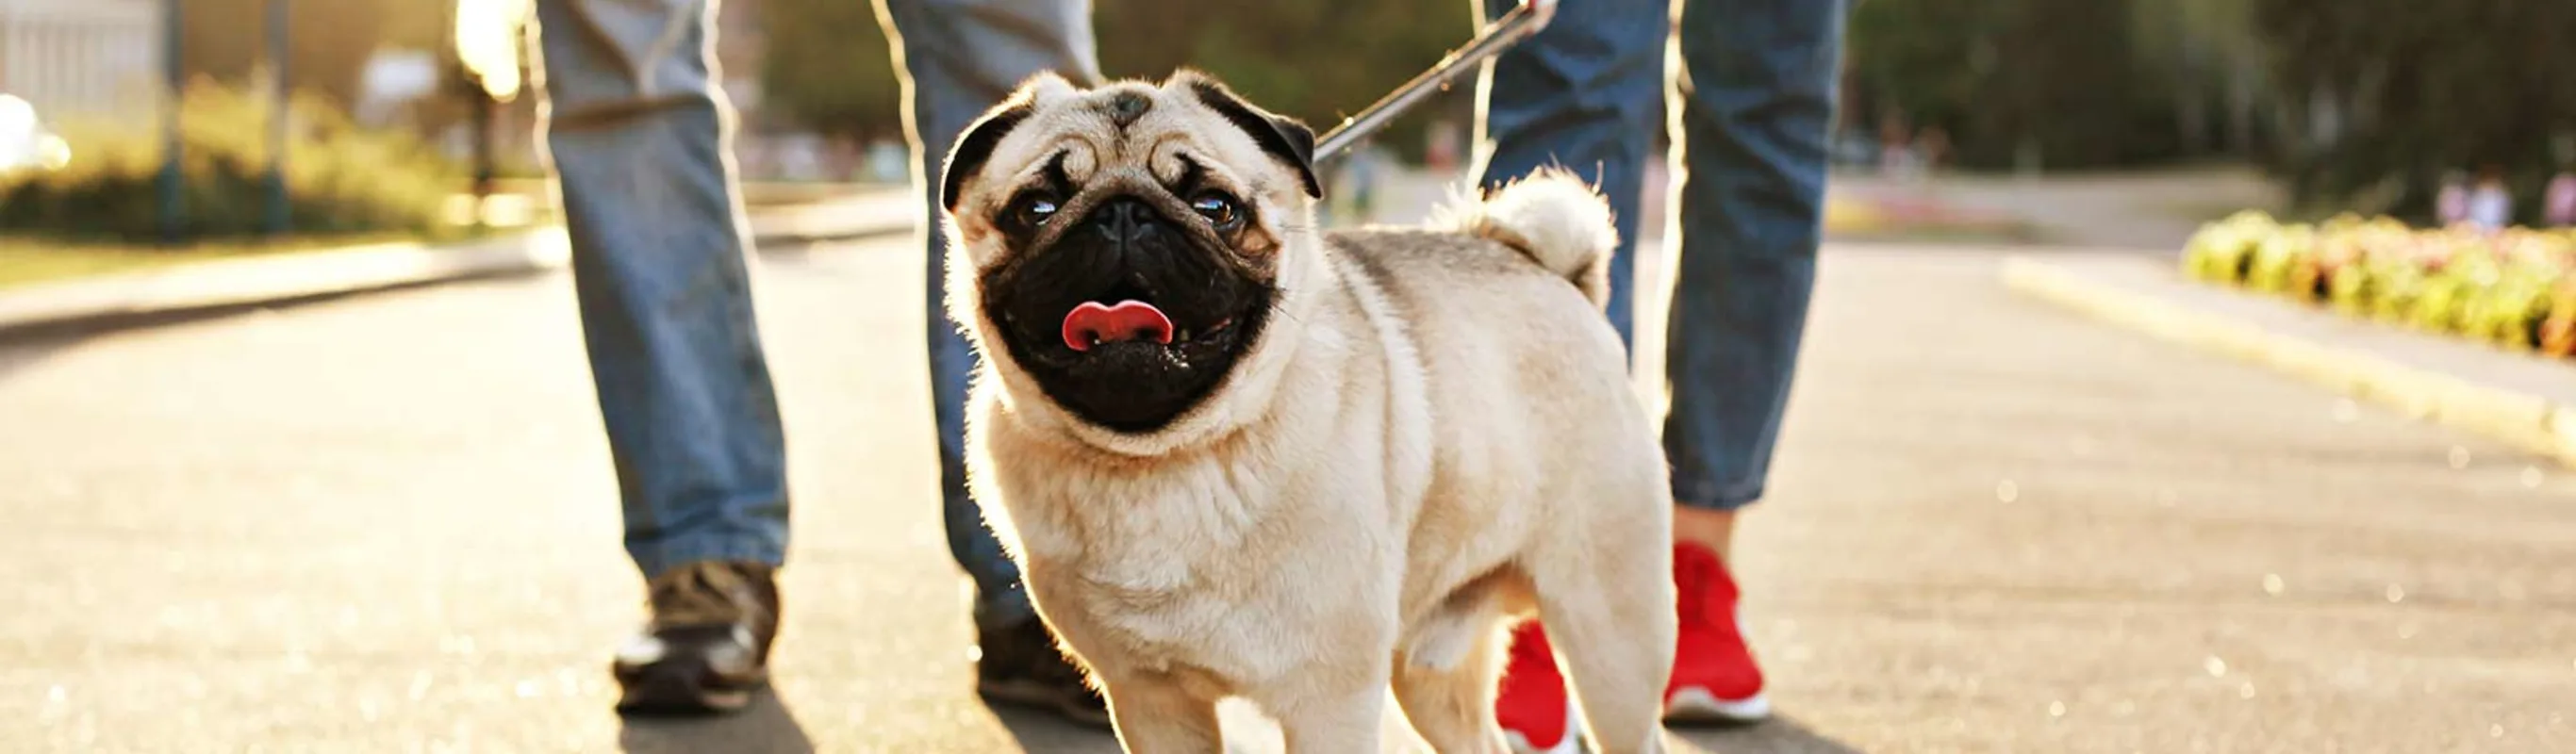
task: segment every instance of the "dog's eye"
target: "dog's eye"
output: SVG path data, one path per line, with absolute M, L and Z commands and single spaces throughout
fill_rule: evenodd
M 1232 199 L 1221 193 L 1211 191 L 1201 193 L 1191 200 L 1192 209 L 1213 224 L 1224 225 L 1231 223 L 1235 218 L 1235 207 Z
M 1053 216 L 1059 210 L 1059 205 L 1052 197 L 1042 194 L 1032 194 L 1023 197 L 1015 203 L 1014 214 L 1019 221 L 1030 226 L 1041 225 Z

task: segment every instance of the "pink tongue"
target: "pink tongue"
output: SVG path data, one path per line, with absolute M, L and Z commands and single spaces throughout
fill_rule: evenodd
M 1172 343 L 1174 327 L 1168 317 L 1148 303 L 1128 299 L 1115 305 L 1104 305 L 1097 302 L 1084 302 L 1067 315 L 1062 326 L 1062 336 L 1066 345 L 1077 352 L 1087 351 L 1096 344 L 1148 338 L 1161 345 Z

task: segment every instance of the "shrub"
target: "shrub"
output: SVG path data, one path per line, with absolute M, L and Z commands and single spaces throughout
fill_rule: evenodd
M 436 236 L 451 230 L 441 220 L 445 197 L 465 185 L 465 173 L 427 146 L 403 134 L 363 130 L 318 97 L 298 96 L 291 102 L 289 145 L 285 162 L 291 233 L 318 235 L 397 232 Z M 162 133 L 158 123 L 71 121 L 59 129 L 72 150 L 71 162 L 60 170 L 0 178 L 0 231 L 131 241 L 158 238 Z M 201 80 L 187 89 L 182 108 L 183 235 L 199 241 L 262 234 L 268 210 L 269 104 L 266 98 Z
M 2340 312 L 2432 331 L 2453 333 L 2516 350 L 2534 350 L 2562 358 L 2576 351 L 2576 230 L 2538 231 L 2520 227 L 2493 234 L 2468 229 L 2414 230 L 2392 219 L 2340 216 L 2319 225 L 2280 225 L 2261 213 L 2247 212 L 2205 226 L 2187 243 L 2182 264 L 2190 277 L 2309 302 L 2323 302 Z

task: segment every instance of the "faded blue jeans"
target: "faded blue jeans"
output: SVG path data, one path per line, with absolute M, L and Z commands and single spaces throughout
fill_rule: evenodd
M 1600 188 L 1613 205 L 1621 243 L 1612 264 L 1609 316 L 1623 340 L 1633 342 L 1633 259 L 1643 178 L 1658 114 L 1668 116 L 1677 183 L 1666 240 L 1672 252 L 1665 369 L 1672 396 L 1662 433 L 1675 501 L 1684 506 L 1733 510 L 1760 499 L 1792 381 L 1820 245 L 1829 133 L 1836 106 L 1845 0 L 1566 0 L 1548 28 L 1489 64 L 1480 81 L 1478 176 L 1489 187 L 1552 164 L 1570 168 Z M 1516 4 L 1513 0 L 1482 0 L 1487 16 L 1498 16 Z
M 947 315 L 944 284 L 947 240 L 939 197 L 946 152 L 966 127 L 1030 76 L 1049 70 L 1082 85 L 1100 82 L 1088 0 L 875 0 L 898 63 L 906 136 L 916 160 L 911 184 L 923 201 L 927 341 L 941 469 L 942 504 L 950 550 L 976 587 L 975 617 L 979 626 L 997 627 L 1035 618 L 1015 565 L 1006 557 L 968 493 L 964 460 L 964 402 L 976 355 Z
M 538 0 L 547 146 L 561 186 L 584 336 L 619 483 L 628 553 L 647 577 L 694 560 L 720 559 L 782 564 L 790 537 L 781 421 L 754 317 L 745 266 L 746 236 L 739 187 L 730 159 L 731 113 L 712 75 L 713 0 Z M 946 147 L 964 126 L 1030 74 L 1049 68 L 1081 81 L 1098 79 L 1086 2 L 1068 1 L 877 0 L 903 62 L 907 133 L 921 159 L 914 186 L 935 185 Z M 952 553 L 977 586 L 977 624 L 998 628 L 1034 618 L 1015 571 L 966 494 L 962 460 L 962 404 L 973 355 L 944 315 L 936 192 L 924 192 L 926 332 L 942 473 L 942 500 Z
M 781 564 L 788 540 L 788 501 L 779 413 L 755 321 L 746 272 L 747 233 L 730 154 L 731 115 L 711 72 L 711 5 L 701 0 L 540 0 L 537 4 L 547 145 L 558 178 L 572 250 L 572 269 L 587 353 L 612 452 L 624 515 L 626 549 L 647 577 L 695 560 L 736 560 Z

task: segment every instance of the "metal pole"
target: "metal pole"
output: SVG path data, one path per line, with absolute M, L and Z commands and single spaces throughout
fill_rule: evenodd
M 158 219 L 163 243 L 173 245 L 180 243 L 183 235 L 183 210 L 181 113 L 185 100 L 185 73 L 181 57 L 183 32 L 182 11 L 183 0 L 165 0 L 163 7 L 164 24 L 165 88 L 163 99 L 164 161 L 158 180 L 159 196 Z
M 282 236 L 288 232 L 291 220 L 285 172 L 291 119 L 289 17 L 292 0 L 268 0 L 268 28 L 269 54 L 274 86 L 270 122 L 269 168 L 266 178 L 268 200 L 264 228 L 270 236 Z
M 494 134 L 498 109 L 494 97 L 478 82 L 472 100 L 475 121 L 474 166 L 472 190 L 475 201 L 474 226 L 480 228 L 486 224 L 485 209 L 495 187 Z

